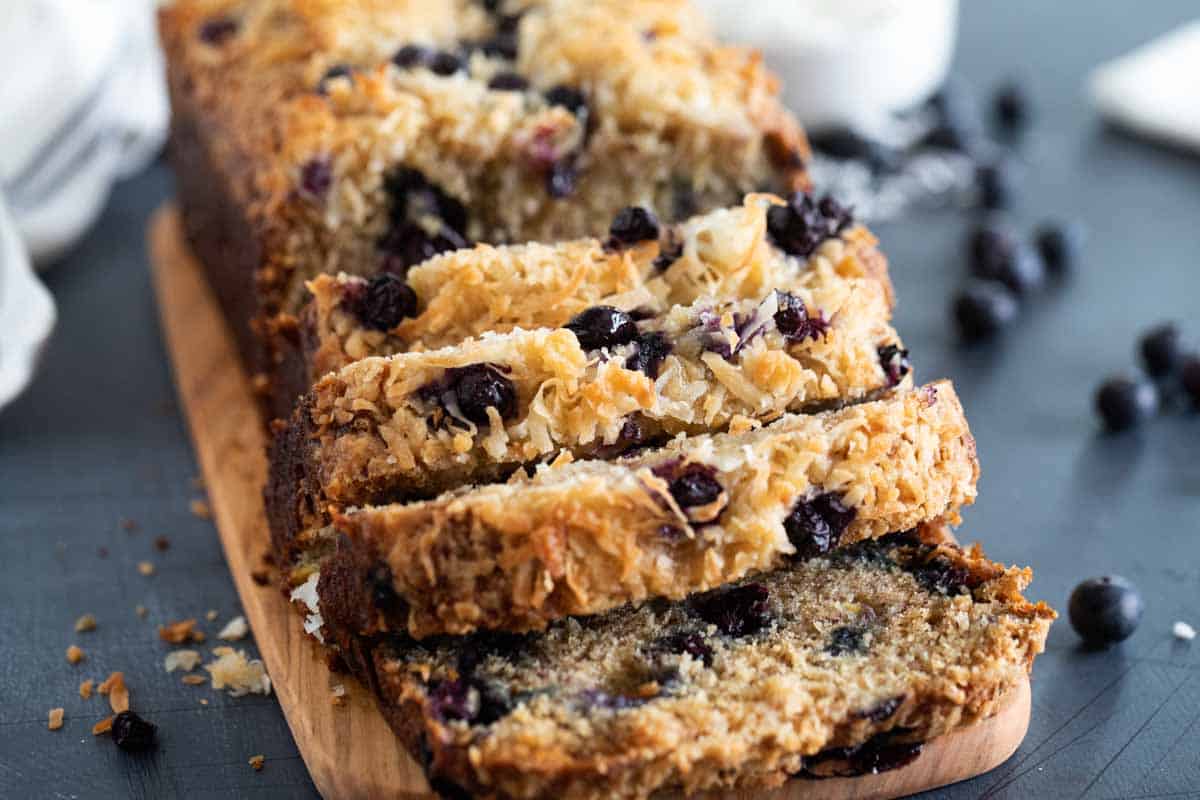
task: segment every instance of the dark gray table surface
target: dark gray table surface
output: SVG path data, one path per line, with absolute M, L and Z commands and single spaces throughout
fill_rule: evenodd
M 1029 168 L 1016 218 L 1027 224 L 1051 215 L 1078 216 L 1091 228 L 1086 261 L 1076 278 L 1030 303 L 1016 328 L 994 345 L 960 348 L 947 321 L 947 301 L 965 271 L 960 247 L 968 216 L 955 212 L 928 213 L 877 227 L 900 289 L 897 321 L 924 378 L 953 377 L 969 412 L 984 466 L 980 499 L 967 513 L 961 539 L 982 541 L 995 559 L 1035 566 L 1032 594 L 1063 610 L 1070 587 L 1086 576 L 1117 572 L 1139 584 L 1148 608 L 1140 630 L 1122 646 L 1105 652 L 1083 652 L 1065 619 L 1056 623 L 1034 673 L 1034 713 L 1029 735 L 1014 759 L 990 774 L 930 795 L 934 797 L 1200 797 L 1200 642 L 1182 643 L 1170 635 L 1174 620 L 1200 622 L 1200 414 L 1172 413 L 1133 435 L 1100 436 L 1090 405 L 1094 387 L 1106 373 L 1133 368 L 1133 344 L 1140 330 L 1163 319 L 1181 320 L 1194 343 L 1200 339 L 1200 159 L 1148 146 L 1104 129 L 1087 106 L 1081 83 L 1088 68 L 1196 14 L 1195 1 L 967 2 L 956 71 L 977 88 L 1021 75 L 1037 100 L 1038 120 L 1022 152 Z M 170 193 L 170 175 L 161 164 L 117 189 L 99 225 L 68 259 L 46 275 L 60 307 L 60 324 L 33 387 L 0 418 L 0 797 L 306 797 L 316 795 L 274 697 L 230 698 L 164 674 L 154 624 L 218 609 L 223 621 L 239 609 L 212 525 L 188 513 L 197 468 L 175 396 L 148 277 L 142 235 L 148 213 Z M 89 731 L 107 703 L 77 697 L 78 682 L 125 670 L 135 707 L 160 726 L 161 745 L 155 754 L 131 757 Z M 72 622 L 85 611 L 97 615 L 98 630 L 75 635 Z M 64 730 L 46 731 L 47 709 L 66 707 Z M 87 650 L 88 660 L 72 668 L 63 653 L 72 642 Z M 246 758 L 260 752 L 268 758 L 262 773 L 251 771 Z M 157 574 L 144 578 L 135 567 L 143 559 L 156 563 Z M 122 530 L 121 517 L 138 520 L 138 532 Z M 153 548 L 158 535 L 170 537 L 169 551 Z

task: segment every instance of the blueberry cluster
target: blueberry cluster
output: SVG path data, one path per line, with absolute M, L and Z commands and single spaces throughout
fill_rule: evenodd
M 1095 394 L 1096 409 L 1107 429 L 1114 432 L 1134 428 L 1154 416 L 1161 408 L 1163 395 L 1186 394 L 1196 407 L 1200 407 L 1200 352 L 1187 352 L 1181 344 L 1179 328 L 1173 323 L 1164 323 L 1149 330 L 1139 339 L 1138 350 L 1145 377 L 1114 375 L 1102 382 Z
M 1021 302 L 1046 285 L 1047 275 L 1061 280 L 1077 266 L 1085 237 L 1082 226 L 1075 222 L 1047 222 L 1037 228 L 1031 241 L 1024 241 L 1011 226 L 1000 220 L 988 219 L 976 225 L 969 233 L 966 246 L 971 279 L 952 300 L 952 316 L 962 337 L 968 340 L 978 340 L 993 336 L 1016 320 Z

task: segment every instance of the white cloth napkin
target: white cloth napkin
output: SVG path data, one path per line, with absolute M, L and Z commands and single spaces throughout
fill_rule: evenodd
M 1132 131 L 1180 146 L 1200 151 L 1200 19 L 1159 37 L 1126 55 L 1098 67 L 1090 76 L 1089 89 L 1094 104 L 1105 117 Z
M 30 253 L 39 265 L 48 264 L 74 244 L 100 214 L 113 181 L 141 170 L 162 147 L 168 115 L 161 56 L 156 41 L 153 0 L 1 0 L 0 5 L 0 75 L 9 76 L 0 82 L 0 187 Z
M 0 0 L 0 85 L 0 408 L 12 400 L 27 384 L 55 320 L 54 301 L 32 271 L 31 261 L 42 268 L 54 262 L 83 236 L 102 211 L 114 181 L 140 171 L 157 155 L 165 137 L 168 115 L 163 68 L 154 25 L 155 0 Z

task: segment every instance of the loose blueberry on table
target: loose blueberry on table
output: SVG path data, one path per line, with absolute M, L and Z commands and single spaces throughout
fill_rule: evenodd
M 1108 378 L 1098 389 L 1095 398 L 1096 408 L 1108 430 L 1114 432 L 1126 430 L 1141 424 L 1157 412 L 1159 405 L 1159 396 L 1156 387 L 1151 383 L 1122 376 Z
M 1146 373 L 1155 378 L 1168 377 L 1177 371 L 1182 356 L 1178 326 L 1171 323 L 1165 323 L 1148 331 L 1139 340 L 1139 350 Z
M 1041 255 L 1047 269 L 1052 275 L 1061 276 L 1070 272 L 1078 265 L 1086 236 L 1082 225 L 1075 222 L 1051 222 L 1040 225 L 1035 234 L 1035 245 Z
M 1069 600 L 1068 612 L 1071 625 L 1087 644 L 1095 646 L 1106 646 L 1122 641 L 1132 634 L 1140 622 L 1144 608 L 1142 598 L 1136 587 L 1124 577 L 1114 575 L 1088 579 L 1079 584 L 1073 591 Z
M 954 299 L 952 309 L 955 322 L 961 335 L 968 340 L 980 340 L 994 335 L 1014 321 L 1018 312 L 1017 300 L 1003 283 L 991 280 L 976 280 L 968 284 Z

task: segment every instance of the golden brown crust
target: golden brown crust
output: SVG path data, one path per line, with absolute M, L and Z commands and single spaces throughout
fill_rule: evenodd
M 269 369 L 276 354 L 265 325 L 271 315 L 298 312 L 305 280 L 323 272 L 376 273 L 388 257 L 380 242 L 394 228 L 395 202 L 384 183 L 400 167 L 412 170 L 465 211 L 456 234 L 478 241 L 557 240 L 602 232 L 620 207 L 637 203 L 655 205 L 664 219 L 719 206 L 759 186 L 782 192 L 808 186 L 803 164 L 809 153 L 801 129 L 778 102 L 776 82 L 755 54 L 717 44 L 689 4 L 678 0 L 631 3 L 618 0 L 561 0 L 509 4 L 505 12 L 517 15 L 514 61 L 478 45 L 506 35 L 507 14 L 491 14 L 472 0 L 177 0 L 159 12 L 176 130 L 193 129 L 198 135 L 174 147 L 180 167 L 202 160 L 210 164 L 203 177 L 220 185 L 215 193 L 244 220 L 243 248 L 257 252 L 253 317 L 232 320 L 242 330 L 251 320 L 268 340 L 255 369 Z M 406 43 L 470 53 L 463 71 L 445 76 L 424 68 L 401 69 L 389 60 Z M 183 180 L 181 197 L 185 218 L 220 219 L 215 197 L 195 188 L 199 180 Z M 587 114 L 545 101 L 544 92 L 561 83 L 585 92 Z M 527 92 L 488 89 L 488 80 L 501 71 L 515 71 L 531 83 Z M 206 232 L 190 225 L 198 238 L 231 238 L 227 225 Z M 351 67 L 352 74 L 323 80 L 329 69 Z
M 966 553 L 929 530 L 863 544 L 753 579 L 765 601 L 755 609 L 733 601 L 729 607 L 763 618 L 762 628 L 731 633 L 705 620 L 704 599 L 618 610 L 587 621 L 564 620 L 542 634 L 513 639 L 445 639 L 423 646 L 397 639 L 376 648 L 373 665 L 382 706 L 403 725 L 404 738 L 413 752 L 424 752 L 430 773 L 483 797 L 641 798 L 663 789 L 697 790 L 775 786 L 803 769 L 810 758 L 833 748 L 852 748 L 885 737 L 892 741 L 925 741 L 993 714 L 1042 650 L 1054 612 L 1021 596 L 1031 572 L 990 563 L 977 548 Z
M 345 536 L 334 561 L 360 573 L 360 588 L 353 598 L 343 589 L 332 603 L 321 597 L 326 614 L 361 620 L 360 634 L 397 630 L 419 638 L 441 633 L 464 634 L 479 628 L 533 630 L 563 616 L 591 614 L 654 597 L 677 599 L 777 567 L 796 556 L 797 548 L 808 554 L 907 529 L 934 518 L 957 520 L 959 508 L 973 502 L 978 469 L 973 442 L 953 387 L 943 382 L 853 407 L 807 417 L 788 417 L 755 432 L 683 438 L 663 449 L 612 462 L 584 462 L 548 468 L 506 484 L 460 490 L 431 501 L 360 509 L 336 517 L 334 529 Z M 671 493 L 671 479 L 697 468 L 709 469 L 722 494 L 703 506 L 684 507 Z M 371 605 L 381 588 L 364 576 L 382 567 L 399 602 L 377 614 L 364 610 L 330 609 L 336 601 Z M 801 503 L 835 531 L 828 540 L 804 512 L 788 527 L 787 516 Z

